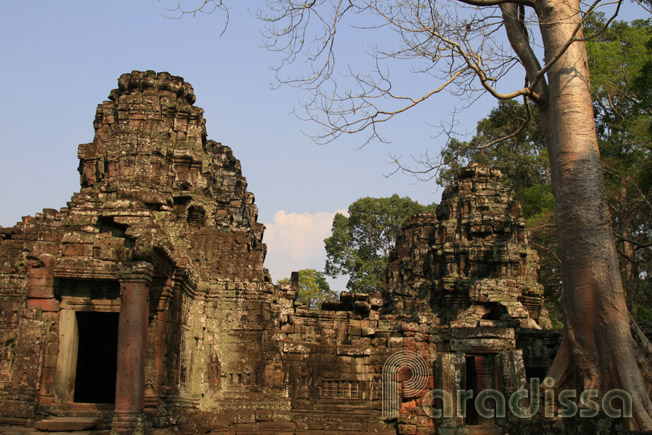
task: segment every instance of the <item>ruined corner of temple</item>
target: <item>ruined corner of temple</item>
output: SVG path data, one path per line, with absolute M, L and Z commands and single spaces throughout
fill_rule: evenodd
M 94 141 L 78 147 L 81 188 L 61 210 L 46 209 L 9 228 L 0 228 L 0 424 L 29 427 L 36 431 L 96 430 L 121 434 L 143 433 L 306 434 L 368 433 L 383 434 L 468 433 L 505 433 L 516 420 L 514 416 L 484 418 L 471 407 L 463 414 L 455 401 L 440 418 L 427 411 L 433 389 L 447 392 L 496 390 L 508 395 L 526 386 L 527 379 L 544 377 L 560 341 L 543 308 L 543 287 L 537 283 L 538 255 L 529 245 L 522 211 L 509 187 L 500 182 L 501 172 L 475 163 L 463 169 L 454 184 L 445 190 L 436 213 L 414 215 L 405 225 L 391 254 L 384 285 L 374 294 L 344 293 L 314 310 L 296 299 L 297 285 L 274 285 L 264 265 L 263 225 L 257 221 L 257 208 L 232 149 L 207 138 L 202 109 L 195 107 L 192 85 L 169 73 L 134 72 L 120 76 L 118 86 L 96 110 Z

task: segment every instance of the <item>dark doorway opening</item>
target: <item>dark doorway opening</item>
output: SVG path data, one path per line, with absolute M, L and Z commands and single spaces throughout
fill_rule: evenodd
M 538 378 L 540 383 L 542 383 L 547 373 L 547 367 L 526 367 L 525 369 L 526 371 L 527 385 L 529 388 L 530 382 L 533 378 Z
M 75 384 L 74 402 L 91 403 L 115 403 L 115 398 L 117 361 L 118 313 L 90 312 L 80 312 L 76 313 L 78 328 L 78 351 Z
M 495 365 L 494 354 L 487 354 L 483 355 L 466 355 L 465 363 L 465 386 L 467 390 L 473 390 L 473 400 L 467 400 L 465 425 L 474 425 L 491 424 L 491 419 L 485 419 L 479 415 L 475 406 L 474 401 L 478 394 L 483 391 L 489 389 L 497 389 L 497 375 Z

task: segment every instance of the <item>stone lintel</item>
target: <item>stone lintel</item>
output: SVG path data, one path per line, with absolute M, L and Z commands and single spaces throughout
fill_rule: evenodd
M 61 279 L 115 280 L 118 280 L 119 264 L 112 262 L 80 261 L 69 261 L 64 260 L 57 262 L 54 268 L 54 277 Z
M 501 339 L 514 340 L 515 336 L 514 329 L 510 328 L 482 327 L 475 327 L 471 328 L 450 328 L 451 338 L 462 339 L 482 338 L 489 339 Z
M 121 263 L 121 269 L 118 275 L 118 280 L 122 283 L 136 283 L 141 282 L 148 286 L 151 285 L 153 274 L 154 276 L 154 267 L 150 262 L 142 262 Z
M 478 353 L 493 353 L 500 352 L 515 348 L 515 337 L 514 330 L 509 328 L 477 327 L 475 328 L 444 328 L 440 329 L 444 343 L 449 344 L 443 347 L 448 348 L 453 352 Z

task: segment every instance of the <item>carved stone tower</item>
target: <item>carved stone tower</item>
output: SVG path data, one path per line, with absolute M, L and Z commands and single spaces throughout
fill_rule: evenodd
M 521 210 L 508 187 L 499 182 L 500 173 L 478 165 L 468 166 L 445 192 L 436 214 L 418 214 L 408 221 L 391 256 L 386 285 L 373 294 L 341 293 L 340 298 L 313 309 L 297 299 L 298 283 L 275 286 L 263 265 L 266 250 L 254 200 L 231 148 L 207 139 L 202 109 L 195 107 L 193 88 L 181 78 L 162 73 L 136 71 L 120 76 L 118 86 L 96 110 L 94 142 L 79 146 L 81 189 L 61 210 L 46 209 L 10 228 L 0 228 L 0 423 L 22 424 L 53 432 L 95 427 L 125 434 L 142 433 L 153 427 L 169 433 L 416 434 L 479 425 L 509 427 L 508 419 L 483 420 L 476 415 L 437 419 L 427 414 L 423 405 L 429 388 L 512 391 L 524 386 L 526 369 L 517 334 L 550 344 L 537 335 L 547 320 L 542 304 L 542 287 L 536 282 L 537 254 L 530 248 Z M 412 388 L 399 373 L 408 363 L 418 361 L 420 388 Z M 530 345 L 539 372 L 544 372 L 548 360 L 543 346 Z M 387 407 L 386 393 L 396 398 Z
M 543 286 L 538 283 L 538 254 L 530 248 L 521 207 L 514 199 L 514 192 L 500 181 L 501 172 L 479 164 L 472 164 L 462 170 L 453 184 L 445 190 L 436 214 L 421 213 L 408 221 L 397 241 L 397 246 L 391 257 L 388 273 L 388 285 L 395 309 L 399 311 L 434 312 L 438 324 L 448 324 L 452 327 L 488 326 L 538 328 L 537 322 L 542 322 L 544 327 L 548 327 L 549 321 L 543 307 Z

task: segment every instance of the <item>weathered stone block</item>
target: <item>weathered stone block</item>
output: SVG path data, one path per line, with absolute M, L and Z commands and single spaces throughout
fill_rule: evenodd
M 59 302 L 55 299 L 27 299 L 27 305 L 28 309 L 37 309 L 44 312 L 55 312 L 59 310 Z
M 96 418 L 74 417 L 52 417 L 39 421 L 35 424 L 35 428 L 42 431 L 48 431 L 52 432 L 57 431 L 61 432 L 68 431 L 81 431 L 96 428 L 101 423 L 101 419 Z
M 415 351 L 425 363 L 427 389 L 439 381 L 454 389 L 464 385 L 465 365 L 497 352 L 495 370 L 515 374 L 502 383 L 514 389 L 525 376 L 519 351 L 515 351 L 514 324 L 533 329 L 546 320 L 541 304 L 543 288 L 535 282 L 538 257 L 528 246 L 521 210 L 508 188 L 499 182 L 500 173 L 479 165 L 468 166 L 444 193 L 436 214 L 422 212 L 407 221 L 390 257 L 385 286 L 374 294 L 341 293 L 339 301 L 327 301 L 317 310 L 296 301 L 297 285 L 274 286 L 263 264 L 266 250 L 254 200 L 231 149 L 206 138 L 205 122 L 190 85 L 168 73 L 135 72 L 121 76 L 117 87 L 96 111 L 94 142 L 79 146 L 81 189 L 61 211 L 45 210 L 9 229 L 0 228 L 0 351 L 0 375 L 11 380 L 0 388 L 0 408 L 14 419 L 59 412 L 58 405 L 65 403 L 71 413 L 101 412 L 72 400 L 77 365 L 94 352 L 80 336 L 91 330 L 98 344 L 119 342 L 118 373 L 127 373 L 108 389 L 118 392 L 113 411 L 102 411 L 117 432 L 133 433 L 153 423 L 156 433 L 313 433 L 317 434 L 396 433 L 393 423 L 381 422 L 383 378 L 387 362 L 401 351 Z M 423 414 L 420 398 L 404 403 L 397 430 L 404 434 L 434 433 L 433 421 Z M 550 362 L 550 345 L 528 336 L 524 352 L 527 362 L 542 367 Z M 109 321 L 119 310 L 117 332 L 102 333 Z M 56 430 L 65 422 L 48 420 L 42 430 Z

